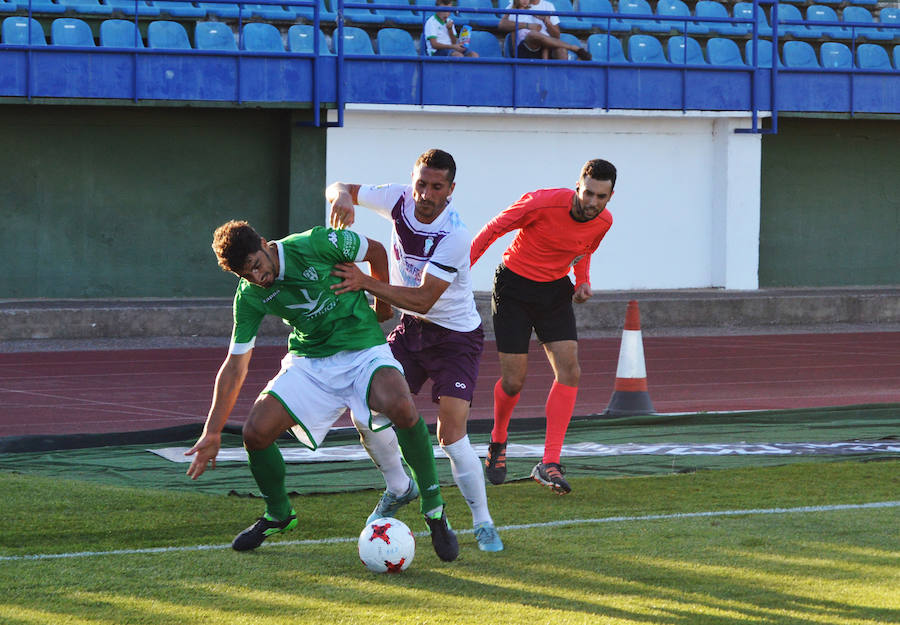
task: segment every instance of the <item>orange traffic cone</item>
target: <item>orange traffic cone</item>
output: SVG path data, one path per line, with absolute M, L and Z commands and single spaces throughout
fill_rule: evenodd
M 637 301 L 631 300 L 628 304 L 621 343 L 614 390 L 604 416 L 624 416 L 656 414 L 648 392 L 640 322 L 640 314 Z

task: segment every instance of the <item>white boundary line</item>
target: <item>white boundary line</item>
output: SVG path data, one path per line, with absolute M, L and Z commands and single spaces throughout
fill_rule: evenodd
M 733 510 L 679 513 L 632 516 L 620 516 L 591 519 L 578 519 L 503 526 L 497 529 L 506 531 L 575 525 L 684 519 L 693 518 L 800 513 L 807 513 L 900 507 L 900 500 L 859 504 L 827 505 L 780 508 Z M 102 551 L 93 551 L 53 554 L 39 554 L 15 556 L 0 556 L 0 561 L 28 561 L 118 555 L 149 554 L 179 552 L 220 550 L 230 548 L 231 544 L 201 545 L 174 547 L 164 547 Z M 359 537 L 336 537 L 331 538 L 282 541 L 262 544 L 265 547 L 329 544 L 356 542 Z M 457 530 L 456 534 L 471 534 L 473 529 Z M 424 531 L 414 534 L 418 537 L 428 536 Z

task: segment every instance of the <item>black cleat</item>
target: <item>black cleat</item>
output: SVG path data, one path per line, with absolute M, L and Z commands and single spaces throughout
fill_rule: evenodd
M 292 509 L 290 517 L 282 521 L 278 521 L 273 519 L 267 514 L 261 517 L 251 526 L 247 528 L 237 535 L 232 543 L 232 548 L 237 551 L 245 551 L 257 548 L 268 537 L 275 534 L 292 530 L 297 526 L 298 520 L 295 512 Z
M 488 449 L 487 456 L 485 460 L 485 473 L 490 483 L 496 485 L 504 483 L 507 474 L 506 459 L 507 442 L 499 443 L 491 442 Z
M 533 469 L 531 475 L 533 479 L 539 483 L 549 487 L 556 493 L 562 495 L 569 493 L 571 488 L 567 481 L 563 477 L 565 470 L 563 466 L 557 463 L 538 463 Z
M 442 511 L 440 518 L 434 519 L 426 517 L 425 520 L 430 530 L 432 544 L 436 554 L 442 560 L 448 562 L 455 560 L 458 556 L 459 552 L 458 539 L 448 523 L 445 512 Z

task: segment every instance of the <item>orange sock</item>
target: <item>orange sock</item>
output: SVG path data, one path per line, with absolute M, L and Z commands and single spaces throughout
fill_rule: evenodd
M 567 429 L 573 413 L 577 394 L 577 387 L 564 385 L 554 381 L 548 396 L 545 407 L 547 419 L 546 425 L 545 448 L 542 463 L 560 463 L 561 451 Z
M 494 389 L 494 423 L 491 435 L 491 441 L 499 443 L 506 442 L 508 437 L 508 427 L 512 412 L 519 399 L 520 393 L 510 397 L 502 388 L 502 378 L 496 382 Z

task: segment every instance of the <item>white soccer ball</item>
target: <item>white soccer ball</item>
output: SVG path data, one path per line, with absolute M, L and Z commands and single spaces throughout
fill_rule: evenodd
M 370 571 L 378 573 L 398 573 L 408 568 L 413 560 L 415 552 L 415 538 L 407 525 L 398 519 L 386 517 L 377 519 L 369 523 L 363 528 L 358 541 L 358 551 L 360 559 Z

